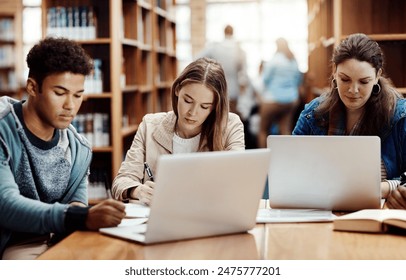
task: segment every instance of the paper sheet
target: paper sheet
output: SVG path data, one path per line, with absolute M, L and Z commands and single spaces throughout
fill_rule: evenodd
M 144 218 L 149 217 L 150 209 L 149 207 L 141 204 L 131 203 L 126 203 L 125 206 L 126 215 L 125 218 Z

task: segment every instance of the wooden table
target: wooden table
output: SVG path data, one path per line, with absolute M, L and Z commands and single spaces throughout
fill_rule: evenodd
M 262 259 L 285 260 L 300 260 L 304 259 L 315 260 L 336 260 L 345 259 L 349 260 L 398 259 L 406 260 L 406 235 L 386 234 L 373 234 L 342 232 L 333 231 L 332 223 L 282 223 L 278 224 L 257 224 L 255 228 L 246 233 L 165 243 L 145 246 L 132 242 L 111 237 L 95 232 L 75 232 L 41 255 L 38 259 L 53 259 L 68 260 L 75 259 L 84 260 L 97 259 L 112 260 L 125 259 L 162 260 L 181 260 L 185 259 L 198 260 L 253 260 Z
M 304 259 L 311 260 L 368 260 L 399 259 L 406 260 L 406 234 L 401 235 L 346 232 L 334 231 L 332 223 L 290 223 L 288 224 L 267 224 L 265 227 L 266 246 L 265 244 L 265 259 L 300 260 Z
M 107 236 L 97 232 L 91 232 L 79 231 L 75 232 L 40 256 L 39 259 L 137 259 L 154 260 L 158 259 L 162 260 L 199 259 L 249 259 L 256 260 L 261 258 L 260 252 L 264 238 L 263 234 L 264 230 L 264 225 L 257 225 L 254 229 L 247 233 L 229 235 L 189 240 L 156 244 L 152 245 L 141 245 L 137 243 Z

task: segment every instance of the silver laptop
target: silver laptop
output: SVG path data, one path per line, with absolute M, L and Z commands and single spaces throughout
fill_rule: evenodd
M 380 208 L 380 183 L 381 179 L 380 160 L 380 138 L 375 136 L 282 136 L 270 135 L 267 139 L 267 146 L 271 151 L 271 161 L 268 176 L 269 203 L 271 208 L 306 208 L 342 211 L 352 211 L 369 208 Z
M 253 149 L 241 151 L 227 151 L 166 155 L 160 157 L 157 166 L 157 173 L 155 177 L 156 185 L 147 223 L 139 225 L 122 226 L 99 229 L 102 233 L 140 242 L 146 244 L 203 237 L 245 232 L 255 227 L 258 208 L 264 191 L 270 160 L 270 149 Z

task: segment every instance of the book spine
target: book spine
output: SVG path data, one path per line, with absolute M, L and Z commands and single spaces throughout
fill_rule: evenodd
M 103 139 L 103 120 L 102 113 L 94 113 L 94 141 L 93 143 L 95 147 L 99 147 L 104 146 Z
M 94 137 L 93 120 L 93 114 L 91 113 L 87 113 L 85 116 L 85 136 L 92 145 L 93 145 L 94 141 Z
M 107 175 L 107 170 L 100 168 L 91 168 L 91 171 L 89 176 L 88 193 L 88 199 L 89 199 L 93 200 L 111 198 L 110 187 L 110 183 L 105 180 L 108 180 Z
M 92 6 L 63 6 L 49 7 L 46 13 L 47 21 L 46 36 L 60 36 L 75 40 L 91 40 L 96 38 L 96 26 L 97 20 Z
M 107 113 L 103 113 L 102 116 L 102 138 L 103 146 L 110 146 L 110 129 L 109 120 L 109 116 Z

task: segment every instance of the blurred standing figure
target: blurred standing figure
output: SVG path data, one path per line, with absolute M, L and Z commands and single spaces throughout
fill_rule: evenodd
M 199 54 L 198 57 L 206 57 L 214 59 L 221 64 L 224 70 L 229 91 L 228 92 L 230 107 L 230 112 L 239 114 L 237 107 L 237 102 L 241 92 L 240 85 L 240 78 L 246 78 L 246 55 L 238 42 L 233 38 L 233 26 L 227 25 L 224 30 L 224 41 L 216 43 L 210 45 Z
M 244 129 L 246 149 L 253 149 L 258 148 L 258 138 L 260 118 L 259 113 L 259 106 L 263 89 L 263 83 L 262 74 L 265 61 L 261 60 L 258 69 L 258 74 L 251 80 L 247 78 L 247 86 L 241 88 L 243 89 L 239 98 L 237 108 L 240 112 L 240 116 L 244 124 Z
M 263 88 L 260 109 L 260 128 L 258 138 L 258 147 L 266 147 L 266 139 L 270 129 L 275 122 L 278 122 L 279 134 L 291 134 L 292 128 L 292 122 L 293 114 L 297 104 L 299 96 L 299 87 L 301 83 L 302 75 L 298 68 L 297 62 L 293 54 L 289 48 L 288 43 L 284 38 L 277 38 L 276 43 L 277 49 L 275 54 L 271 60 L 265 64 L 263 75 Z

